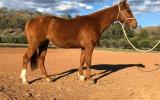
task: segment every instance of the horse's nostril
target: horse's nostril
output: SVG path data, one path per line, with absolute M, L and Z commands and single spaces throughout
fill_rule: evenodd
M 132 28 L 135 29 L 137 28 L 137 23 L 136 23 L 132 25 Z

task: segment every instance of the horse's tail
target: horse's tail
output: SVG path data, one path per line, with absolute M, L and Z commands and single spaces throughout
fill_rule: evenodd
M 32 56 L 30 60 L 30 64 L 31 70 L 34 70 L 38 68 L 37 60 L 38 56 L 37 49 Z
M 27 37 L 28 33 L 27 35 L 28 26 L 30 22 L 29 20 L 25 25 L 24 31 L 26 31 L 24 33 L 26 34 L 24 34 L 27 40 L 28 42 L 29 40 L 28 39 L 28 35 Z

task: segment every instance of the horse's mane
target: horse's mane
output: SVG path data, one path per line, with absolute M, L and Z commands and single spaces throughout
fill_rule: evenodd
M 53 15 L 53 17 L 55 17 L 59 19 L 73 19 L 77 18 L 86 17 L 97 15 L 98 15 L 105 12 L 105 11 L 110 9 L 111 8 L 115 7 L 117 5 L 114 5 L 112 6 L 98 10 L 92 13 L 85 15 L 76 15 L 75 17 L 71 18 L 64 18 L 60 16 Z

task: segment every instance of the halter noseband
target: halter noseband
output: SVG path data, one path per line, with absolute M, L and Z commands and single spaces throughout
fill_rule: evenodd
M 120 5 L 119 3 L 118 6 L 118 11 L 119 9 L 117 17 L 117 21 L 119 21 L 119 17 L 120 13 L 125 17 L 125 20 L 123 24 L 125 25 L 125 23 L 129 20 L 136 19 L 133 17 L 128 18 L 121 10 Z

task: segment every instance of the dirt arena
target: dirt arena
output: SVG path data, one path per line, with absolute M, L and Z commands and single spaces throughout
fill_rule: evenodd
M 103 50 L 95 50 L 93 54 L 92 69 L 91 68 L 92 73 L 92 77 L 97 81 L 96 84 L 91 84 L 87 82 L 78 80 L 77 73 L 77 69 L 79 65 L 80 49 L 49 49 L 47 54 L 46 61 L 45 65 L 49 75 L 53 79 L 53 83 L 48 83 L 43 79 L 39 69 L 32 72 L 28 68 L 28 78 L 31 84 L 27 85 L 23 85 L 20 81 L 19 76 L 21 69 L 22 59 L 25 52 L 27 48 L 0 48 L 0 100 L 61 100 L 160 100 L 160 70 L 158 65 L 155 64 L 160 64 L 160 53 L 148 53 L 126 52 L 115 52 Z M 146 68 L 140 68 L 144 66 Z

